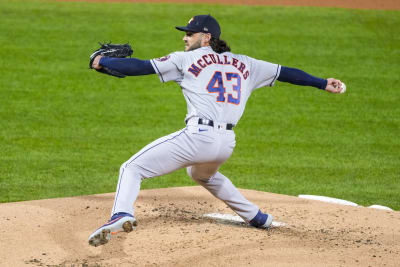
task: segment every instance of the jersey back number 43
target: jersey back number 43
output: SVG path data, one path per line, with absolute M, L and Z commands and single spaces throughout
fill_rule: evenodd
M 240 103 L 241 91 L 241 76 L 237 73 L 233 73 L 229 72 L 225 73 L 225 77 L 220 71 L 216 71 L 210 80 L 207 86 L 208 92 L 213 93 L 218 93 L 216 100 L 218 102 L 225 102 L 226 100 L 225 93 L 226 95 L 226 88 L 224 85 L 224 77 L 226 81 L 232 81 L 232 88 L 236 95 L 229 93 L 226 101 L 229 103 L 238 105 Z

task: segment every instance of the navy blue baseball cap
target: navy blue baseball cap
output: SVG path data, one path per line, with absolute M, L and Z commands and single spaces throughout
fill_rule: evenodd
M 210 33 L 213 38 L 219 39 L 221 32 L 219 24 L 215 18 L 208 14 L 209 15 L 199 15 L 195 16 L 188 22 L 187 26 L 176 26 L 176 29 L 182 31 L 189 32 L 193 32 L 198 33 L 196 32 Z

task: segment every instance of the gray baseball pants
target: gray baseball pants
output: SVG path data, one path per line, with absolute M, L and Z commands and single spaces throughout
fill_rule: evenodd
M 189 175 L 192 179 L 205 188 L 217 198 L 224 202 L 243 219 L 247 222 L 254 218 L 259 209 L 258 207 L 246 199 L 237 189 L 230 180 L 218 171 L 219 167 L 230 157 L 236 144 L 234 131 L 224 129 L 225 125 L 214 122 L 215 126 L 197 125 L 197 117 L 188 121 L 186 128 L 158 139 L 146 146 L 133 156 L 121 166 L 112 214 L 119 212 L 126 212 L 134 215 L 134 205 L 140 190 L 141 181 L 146 178 L 150 178 L 167 174 L 182 168 L 186 167 Z

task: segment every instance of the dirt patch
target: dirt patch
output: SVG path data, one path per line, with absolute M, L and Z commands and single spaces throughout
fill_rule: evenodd
M 241 5 L 260 5 L 283 6 L 310 6 L 333 7 L 347 8 L 360 9 L 386 9 L 388 10 L 393 9 L 397 10 L 400 9 L 400 0 L 328 0 L 330 1 L 324 0 L 216 0 L 148 0 L 71 0 L 74 1 L 101 2 L 137 2 L 160 3 L 164 2 L 169 3 L 197 3 L 202 4 L 206 3 L 213 4 Z M 70 1 L 68 0 L 61 0 L 64 1 Z
M 142 190 L 137 201 L 136 212 L 138 223 L 137 229 L 130 233 L 117 233 L 108 244 L 96 248 L 88 245 L 86 238 L 109 218 L 114 195 L 111 194 L 0 204 L 0 241 L 1 245 L 0 256 L 2 266 L 188 266 L 309 266 L 393 266 L 397 266 L 400 259 L 400 212 L 392 212 L 360 207 L 345 206 L 250 190 L 240 190 L 246 197 L 266 211 L 274 215 L 277 221 L 284 222 L 286 226 L 272 229 L 268 231 L 251 228 L 241 224 L 220 223 L 202 216 L 208 213 L 231 213 L 233 212 L 202 187 L 182 187 L 176 188 L 149 190 Z

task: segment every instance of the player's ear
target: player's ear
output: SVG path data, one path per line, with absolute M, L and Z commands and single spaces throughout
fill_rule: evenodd
M 207 33 L 208 41 L 209 43 L 210 41 L 212 37 L 213 36 L 209 33 Z
M 203 33 L 203 43 L 207 44 L 208 45 L 209 45 L 211 38 L 211 34 L 209 33 Z

